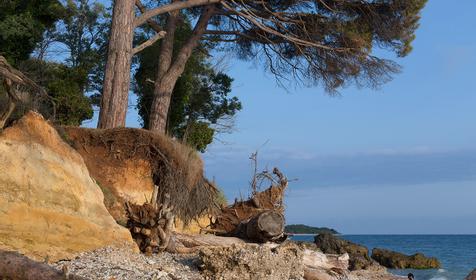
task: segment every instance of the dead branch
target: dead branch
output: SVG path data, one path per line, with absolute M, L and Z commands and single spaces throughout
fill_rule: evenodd
M 53 116 L 55 115 L 55 103 L 42 87 L 41 87 L 22 73 L 22 72 L 12 67 L 4 57 L 0 55 L 0 80 L 3 80 L 3 84 L 5 89 L 8 96 L 8 104 L 5 112 L 2 113 L 0 117 L 0 129 L 2 129 L 18 103 L 22 102 L 21 94 L 24 92 L 19 90 L 20 87 L 25 87 L 29 89 L 28 91 L 30 95 L 34 96 L 38 96 L 46 99 L 52 104 Z

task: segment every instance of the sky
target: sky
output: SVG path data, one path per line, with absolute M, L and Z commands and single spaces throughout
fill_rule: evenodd
M 310 225 L 332 227 L 345 234 L 476 234 L 476 69 L 476 16 L 476 0 L 460 0 L 448 5 L 448 1 L 430 0 L 424 10 L 412 53 L 408 57 L 395 59 L 402 67 L 402 73 L 396 75 L 393 80 L 377 90 L 355 88 L 351 86 L 341 90 L 338 97 L 329 97 L 321 87 L 307 88 L 291 85 L 285 89 L 277 86 L 274 77 L 252 63 L 239 61 L 231 57 L 227 61 L 227 73 L 235 79 L 232 93 L 241 99 L 243 109 L 236 118 L 234 132 L 219 136 L 220 141 L 215 141 L 203 155 L 207 177 L 215 179 L 231 202 L 236 197 L 248 197 L 252 171 L 249 155 L 258 150 L 259 169 L 278 167 L 291 181 L 285 198 L 287 223 L 302 223 Z M 126 126 L 138 127 L 137 111 L 129 110 Z

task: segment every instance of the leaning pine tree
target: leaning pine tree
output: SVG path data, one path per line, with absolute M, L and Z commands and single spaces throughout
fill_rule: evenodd
M 266 69 L 275 74 L 279 82 L 292 77 L 310 87 L 320 83 L 331 93 L 350 82 L 362 86 L 377 86 L 389 80 L 400 69 L 395 62 L 375 56 L 373 51 L 376 47 L 393 51 L 400 57 L 406 56 L 411 50 L 411 46 L 425 0 L 285 0 L 261 1 L 209 0 L 159 1 L 159 6 L 147 10 L 139 0 L 135 2 L 138 11 L 136 15 L 130 0 L 115 0 L 114 10 L 99 124 L 101 128 L 124 126 L 129 88 L 130 63 L 133 55 L 160 39 L 162 46 L 158 60 L 160 64 L 154 83 L 154 93 L 148 126 L 151 130 L 165 132 L 167 120 L 173 89 L 194 49 L 204 40 L 222 44 L 222 50 L 233 52 L 240 58 L 247 60 L 261 60 Z M 175 34 L 183 16 L 194 17 L 195 25 L 191 34 L 183 45 L 176 49 L 173 43 Z M 134 29 L 146 24 L 153 27 L 157 35 L 133 48 Z

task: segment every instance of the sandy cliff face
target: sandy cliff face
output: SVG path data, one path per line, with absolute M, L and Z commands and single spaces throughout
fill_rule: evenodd
M 150 132 L 134 129 L 124 129 L 120 131 L 87 129 L 77 127 L 65 126 L 58 129 L 65 135 L 65 137 L 83 158 L 92 178 L 96 180 L 104 194 L 105 198 L 104 202 L 109 212 L 118 223 L 125 225 L 128 221 L 124 205 L 125 201 L 135 204 L 141 205 L 151 199 L 154 187 L 153 170 L 150 159 L 145 159 L 140 150 L 153 140 L 149 135 Z M 197 219 L 193 220 L 185 226 L 180 220 L 176 219 L 176 231 L 186 233 L 199 233 L 201 229 L 210 225 L 210 219 L 207 214 Z M 159 137 L 158 146 L 170 161 L 181 161 L 172 153 L 166 149 L 173 150 L 175 145 L 181 145 L 166 137 Z M 203 174 L 201 159 L 199 159 L 199 168 L 195 168 L 200 172 L 191 170 L 195 173 Z M 124 141 L 133 147 L 126 147 L 119 141 L 122 136 Z M 141 140 L 145 143 L 134 146 L 132 142 Z M 114 144 L 110 139 L 111 135 L 115 138 Z
M 70 258 L 80 252 L 110 245 L 126 244 L 133 247 L 135 246 L 127 229 L 118 225 L 107 211 L 103 203 L 103 194 L 98 186 L 91 178 L 81 156 L 64 142 L 53 127 L 48 124 L 39 114 L 30 112 L 17 123 L 0 134 L 0 249 L 15 250 L 35 259 L 53 261 Z

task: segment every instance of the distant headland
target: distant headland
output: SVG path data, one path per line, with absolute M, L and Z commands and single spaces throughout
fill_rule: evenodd
M 334 229 L 325 227 L 315 227 L 309 226 L 302 224 L 293 224 L 289 225 L 285 225 L 285 231 L 286 233 L 295 234 L 321 234 L 325 233 L 334 234 L 339 234 L 339 232 Z

